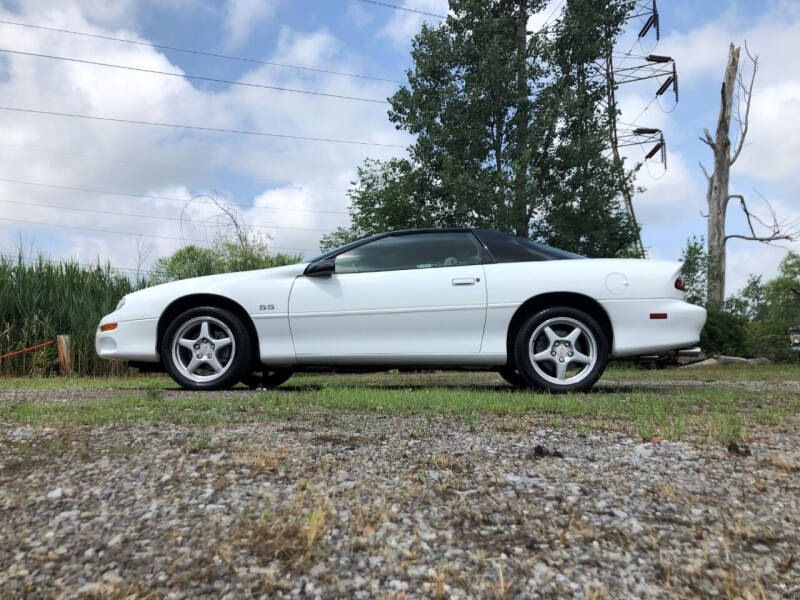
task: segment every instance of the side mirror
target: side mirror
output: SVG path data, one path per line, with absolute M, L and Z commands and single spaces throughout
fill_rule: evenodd
M 310 277 L 319 277 L 332 275 L 335 271 L 335 258 L 327 258 L 309 264 L 304 271 L 304 275 Z

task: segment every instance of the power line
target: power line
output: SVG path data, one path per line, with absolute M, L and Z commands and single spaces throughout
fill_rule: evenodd
M 191 242 L 205 244 L 208 240 L 159 235 L 134 232 L 117 231 L 97 228 L 49 223 L 44 222 L 5 217 L 0 217 L 0 221 L 20 223 L 50 227 L 78 230 L 117 235 L 124 235 L 136 237 L 171 240 L 183 242 Z M 282 250 L 288 250 L 300 252 L 304 252 L 311 249 L 307 248 L 298 248 L 282 246 L 276 246 L 275 249 Z
M 556 5 L 549 15 L 545 20 L 540 28 L 536 33 L 538 33 L 547 28 L 549 22 L 564 3 L 564 0 L 560 0 Z
M 43 203 L 0 199 L 0 203 L 13 204 L 57 209 L 84 213 L 105 214 L 120 217 L 125 217 L 144 218 L 158 220 L 184 222 L 191 223 L 190 219 L 186 220 L 179 217 L 174 217 L 136 213 L 128 213 L 116 211 L 73 207 Z M 323 229 L 273 225 L 269 224 L 264 224 L 250 227 L 265 229 L 271 229 L 303 231 L 322 233 L 331 233 L 331 230 Z M 223 215 L 213 215 L 208 218 L 219 217 Z
M 6 217 L 0 217 L 0 220 L 5 221 L 44 226 L 88 231 L 118 235 L 126 235 L 136 237 L 144 237 L 158 239 L 172 240 L 186 242 L 206 243 L 209 240 L 204 240 L 188 238 L 182 238 L 171 236 L 167 236 L 155 234 L 149 234 L 133 232 L 116 231 L 98 228 L 94 228 L 51 223 Z
M 168 76 L 194 80 L 264 89 L 272 91 L 279 91 L 348 100 L 379 104 L 390 104 L 385 100 L 368 98 L 322 92 L 262 84 L 215 78 L 204 76 L 158 70 L 82 59 L 0 48 L 0 52 L 32 57 L 71 62 L 103 67 L 119 69 L 163 76 Z
M 196 198 L 180 198 L 150 195 L 137 194 L 125 192 L 102 190 L 72 186 L 36 182 L 6 178 L 0 178 L 0 182 L 49 188 L 89 193 L 118 196 L 132 198 L 169 201 L 172 202 L 179 202 L 184 205 Z M 262 206 L 254 204 L 238 203 L 231 203 L 242 208 L 255 208 L 269 210 L 281 210 L 295 212 L 322 213 L 335 214 L 348 214 L 344 211 L 338 211 L 319 209 L 303 209 L 288 207 Z
M 441 19 L 446 19 L 446 15 L 442 15 L 408 7 L 375 0 L 356 0 L 361 2 L 398 10 L 413 13 L 429 16 Z
M 294 65 L 252 58 L 228 55 L 200 50 L 183 48 L 172 46 L 91 33 L 6 20 L 0 20 L 0 24 L 3 24 L 85 37 L 119 42 L 141 46 L 197 55 L 249 63 L 266 65 L 284 68 L 364 79 L 402 84 L 402 81 L 375 76 L 330 70 L 314 67 Z
M 113 265 L 109 263 L 102 264 L 98 263 L 85 263 L 79 262 L 71 258 L 63 258 L 59 259 L 41 254 L 37 255 L 36 259 L 26 258 L 24 256 L 9 254 L 0 254 L 1 257 L 13 260 L 20 260 L 25 264 L 30 265 L 37 264 L 37 259 L 41 260 L 48 263 L 62 264 L 72 264 L 92 269 L 103 269 L 106 265 L 110 270 L 123 271 L 128 271 L 140 273 L 155 273 L 155 270 L 142 268 L 130 267 L 121 267 Z
M 218 177 L 244 178 L 269 183 L 288 183 L 303 187 L 326 189 L 344 192 L 348 192 L 347 188 L 342 188 L 274 178 L 265 178 L 243 173 L 237 173 L 230 171 L 209 171 L 179 166 L 159 164 L 102 157 L 71 152 L 31 147 L 0 142 L 0 146 L 34 152 L 46 153 L 121 164 L 183 171 Z
M 401 145 L 351 140 L 294 135 L 250 130 L 241 130 L 192 125 L 178 124 L 108 117 L 32 109 L 0 106 L 0 110 L 19 112 L 24 113 L 96 120 L 100 121 L 163 127 L 219 133 L 227 133 L 306 141 L 313 141 L 368 146 L 392 148 L 405 148 Z

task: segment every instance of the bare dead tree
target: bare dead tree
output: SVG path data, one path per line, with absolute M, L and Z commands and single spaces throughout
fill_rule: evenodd
M 140 236 L 136 238 L 136 252 L 137 256 L 136 263 L 136 277 L 137 281 L 144 279 L 143 272 L 144 266 L 150 259 L 154 250 L 152 242 L 145 240 Z
M 257 233 L 247 227 L 243 222 L 237 209 L 221 200 L 213 192 L 209 194 L 199 194 L 194 196 L 186 202 L 181 212 L 181 232 L 183 232 L 184 219 L 192 220 L 187 212 L 191 204 L 196 200 L 207 199 L 218 209 L 219 213 L 210 218 L 219 221 L 215 242 L 225 241 L 223 231 L 231 232 L 236 244 L 241 249 L 241 256 L 246 262 L 252 262 L 260 251 L 267 248 L 267 242 L 271 240 L 271 236 L 265 233 Z
M 767 205 L 772 221 L 768 223 L 754 215 L 743 194 L 729 194 L 730 170 L 741 154 L 749 130 L 751 105 L 755 80 L 759 64 L 758 55 L 752 55 L 745 42 L 745 51 L 752 66 L 749 78 L 745 78 L 744 67 L 740 67 L 740 48 L 731 44 L 721 89 L 721 105 L 717 123 L 716 134 L 713 138 L 708 129 L 704 129 L 704 136 L 699 139 L 711 148 L 714 158 L 714 169 L 711 174 L 701 162 L 700 166 L 707 180 L 708 225 L 707 234 L 709 268 L 707 294 L 707 303 L 721 305 L 724 300 L 725 292 L 726 242 L 732 238 L 768 243 L 780 240 L 792 241 L 797 236 L 796 223 L 780 221 L 766 198 L 761 197 Z M 748 224 L 749 233 L 726 235 L 725 224 L 730 199 L 738 199 Z M 730 136 L 731 122 L 734 117 L 738 128 L 738 138 L 733 145 Z

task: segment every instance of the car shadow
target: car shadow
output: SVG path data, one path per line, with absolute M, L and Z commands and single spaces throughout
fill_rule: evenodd
M 404 385 L 398 384 L 363 383 L 354 385 L 349 382 L 341 385 L 321 384 L 282 385 L 275 388 L 263 388 L 253 389 L 246 387 L 238 387 L 226 390 L 219 390 L 215 391 L 228 394 L 263 393 L 280 392 L 289 394 L 294 393 L 301 393 L 316 392 L 326 388 L 356 388 L 387 391 L 422 391 L 434 388 L 438 389 L 503 393 L 524 395 L 547 393 L 542 391 L 518 388 L 503 384 L 462 384 L 446 383 L 408 384 Z M 585 392 L 579 392 L 588 396 L 620 394 L 648 391 L 663 391 L 663 387 L 644 384 L 614 384 L 609 383 L 596 386 Z M 164 392 L 179 393 L 196 393 L 195 391 L 181 388 L 163 388 Z

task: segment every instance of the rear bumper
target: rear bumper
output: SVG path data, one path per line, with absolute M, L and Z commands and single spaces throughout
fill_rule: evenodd
M 611 357 L 616 358 L 665 353 L 674 350 L 680 350 L 698 344 L 700 337 L 700 333 L 706 321 L 706 309 L 677 299 L 650 299 L 648 300 L 610 300 L 601 302 L 611 321 L 614 333 L 614 338 Z M 667 318 L 650 318 L 654 315 L 665 316 Z
M 160 360 L 156 348 L 158 318 L 123 321 L 119 321 L 116 329 L 102 332 L 100 326 L 114 321 L 106 316 L 97 327 L 95 341 L 95 349 L 98 356 L 105 359 L 110 359 L 149 362 L 156 362 Z

